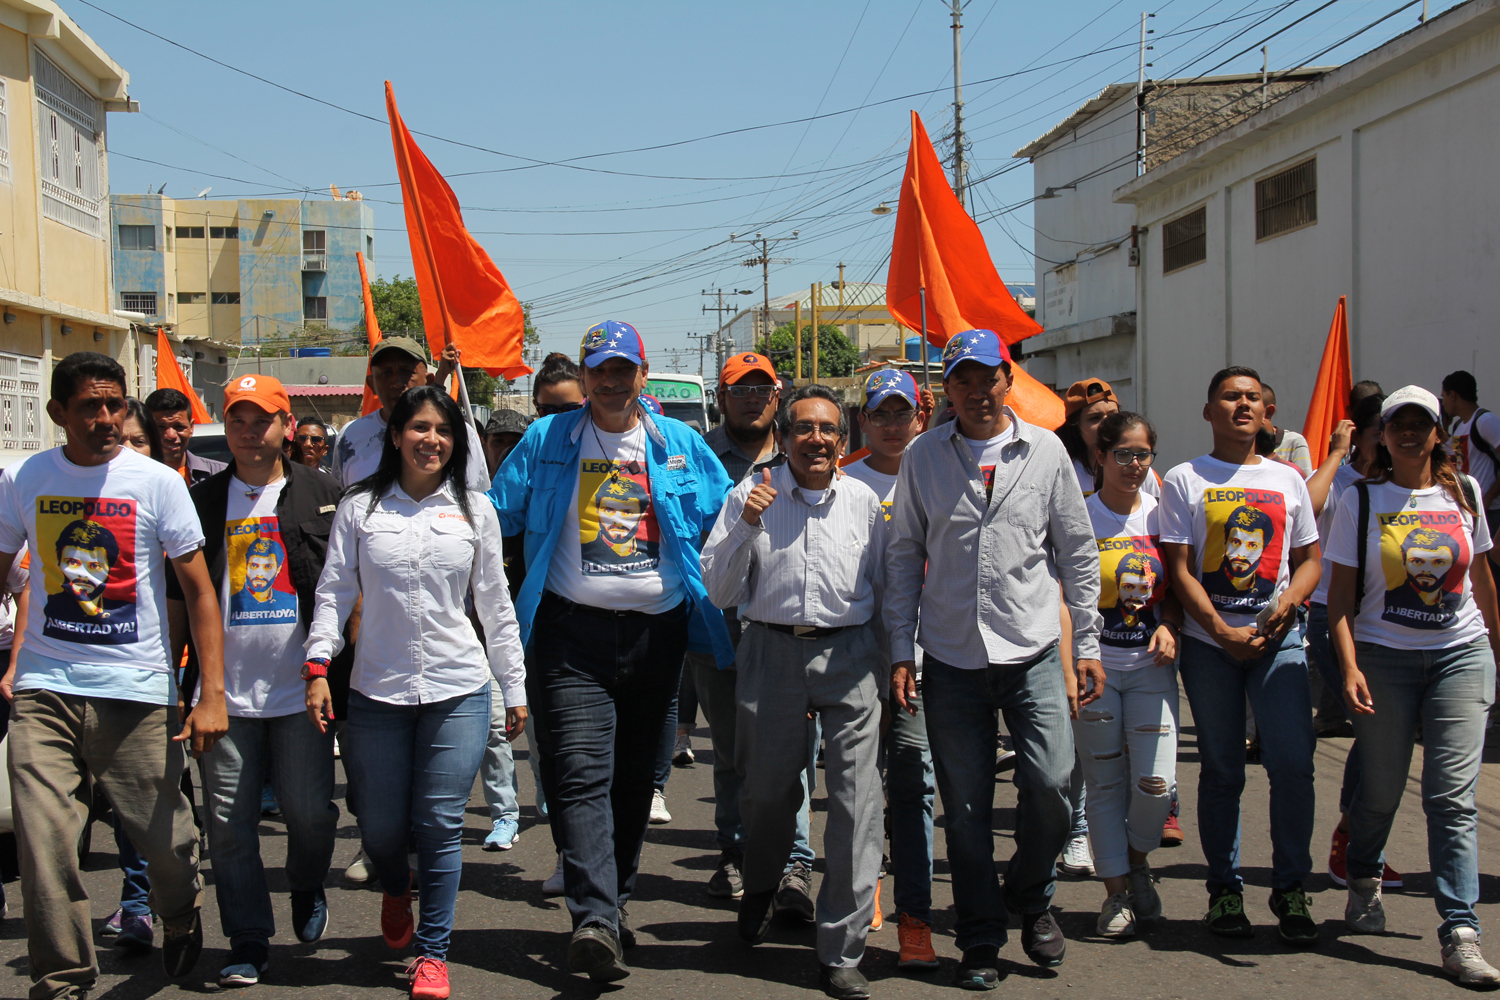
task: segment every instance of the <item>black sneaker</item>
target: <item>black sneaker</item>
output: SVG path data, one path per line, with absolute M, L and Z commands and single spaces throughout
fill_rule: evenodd
M 572 972 L 585 974 L 597 982 L 614 982 L 627 977 L 630 973 L 622 958 L 619 939 L 608 927 L 597 924 L 591 924 L 581 927 L 572 934 L 567 955 L 569 967 Z
M 1036 965 L 1046 968 L 1062 965 L 1066 950 L 1066 941 L 1060 928 L 1049 909 L 1037 914 L 1023 914 L 1021 919 L 1022 925 L 1022 945 L 1024 953 Z
M 751 945 L 761 944 L 767 936 L 774 913 L 773 903 L 776 895 L 775 891 L 769 890 L 761 893 L 744 893 L 741 899 L 738 915 L 738 929 L 740 937 Z
M 1311 915 L 1311 901 L 1298 882 L 1284 890 L 1273 890 L 1269 900 L 1270 909 L 1278 917 L 1280 938 L 1284 943 L 1296 947 L 1313 947 L 1320 943 L 1320 934 L 1318 926 Z
M 161 951 L 163 967 L 168 978 L 179 979 L 190 974 L 198 962 L 203 946 L 203 934 L 200 909 L 194 908 L 190 922 L 174 926 L 163 920 L 163 939 Z
M 775 893 L 775 909 L 778 914 L 783 913 L 792 915 L 809 922 L 815 920 L 815 905 L 811 894 L 812 870 L 805 862 L 797 861 L 783 875 L 779 886 Z
M 974 991 L 986 991 L 996 989 L 1003 977 L 998 967 L 998 947 L 985 945 L 973 947 L 965 950 L 956 970 L 955 985 L 962 989 Z
M 1226 889 L 1211 897 L 1210 908 L 1203 921 L 1211 932 L 1221 936 L 1247 938 L 1254 936 L 1254 930 L 1244 911 L 1243 897 L 1241 893 Z
M 742 858 L 736 853 L 724 850 L 720 856 L 717 869 L 707 884 L 708 895 L 718 898 L 740 898 L 743 894 L 743 881 L 739 866 Z
M 636 935 L 629 925 L 629 919 L 628 912 L 624 907 L 620 907 L 617 912 L 617 934 L 620 945 L 623 950 L 628 950 L 634 948 L 636 944 Z

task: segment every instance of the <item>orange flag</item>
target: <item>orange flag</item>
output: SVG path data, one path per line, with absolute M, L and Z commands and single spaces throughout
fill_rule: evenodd
M 450 341 L 463 350 L 462 363 L 471 368 L 481 368 L 491 375 L 515 378 L 532 372 L 522 361 L 524 319 L 522 307 L 501 272 L 465 228 L 455 193 L 413 140 L 396 107 L 393 89 L 389 81 L 385 82 L 386 99 L 408 233 L 429 348 L 436 358 Z
M 1331 433 L 1339 421 L 1347 418 L 1349 396 L 1352 386 L 1352 367 L 1348 331 L 1346 296 L 1340 296 L 1325 345 L 1314 390 L 1309 405 L 1302 433 L 1306 439 L 1315 469 L 1327 458 Z
M 929 342 L 941 348 L 954 335 L 970 329 L 992 329 L 1004 344 L 1013 344 L 1042 330 L 1019 306 L 996 271 L 981 232 L 952 191 L 918 113 L 911 112 L 912 137 L 901 191 L 887 285 L 887 307 L 892 316 L 910 329 L 923 329 L 920 290 L 926 289 L 926 334 Z M 1061 425 L 1065 416 L 1063 403 L 1055 394 L 1017 366 L 1013 368 L 1014 385 L 1006 402 L 1025 420 L 1052 430 Z
M 365 261 L 362 252 L 357 252 L 356 256 L 362 284 L 362 290 L 368 345 L 372 352 L 382 338 L 372 299 Z M 381 404 L 370 386 L 369 377 L 369 365 L 367 361 L 367 376 L 363 394 L 361 416 L 367 415 L 379 409 Z
M 191 404 L 191 419 L 194 424 L 202 424 L 214 422 L 206 408 L 188 381 L 176 359 L 170 342 L 163 328 L 159 327 L 156 360 L 156 383 L 158 388 L 166 388 L 177 389 L 187 396 Z

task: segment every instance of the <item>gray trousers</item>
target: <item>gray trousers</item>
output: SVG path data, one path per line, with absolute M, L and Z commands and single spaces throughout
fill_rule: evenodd
M 809 641 L 749 623 L 738 648 L 736 762 L 742 781 L 740 804 L 746 835 L 742 872 L 746 894 L 776 890 L 794 840 L 796 820 L 804 795 L 800 773 L 806 765 L 808 711 L 818 712 L 823 726 L 828 809 L 824 840 L 825 870 L 816 904 L 817 956 L 822 965 L 852 968 L 860 963 L 873 914 L 874 895 L 882 859 L 883 795 L 878 767 L 881 655 L 869 625 L 847 629 L 827 639 Z

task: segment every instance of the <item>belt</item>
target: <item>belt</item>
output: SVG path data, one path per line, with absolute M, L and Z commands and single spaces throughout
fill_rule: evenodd
M 748 619 L 743 619 L 747 622 L 803 639 L 821 639 L 830 637 L 854 626 L 819 627 L 798 625 L 790 625 L 764 622 Z
M 570 600 L 550 591 L 543 591 L 542 600 L 551 602 L 561 605 L 566 612 L 587 614 L 607 618 L 658 617 L 649 613 L 635 610 L 624 610 L 603 608 L 581 604 Z

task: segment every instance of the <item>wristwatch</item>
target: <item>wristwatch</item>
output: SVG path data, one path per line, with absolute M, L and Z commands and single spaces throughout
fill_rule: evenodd
M 314 658 L 306 661 L 300 673 L 304 681 L 316 678 L 326 678 L 330 661 L 325 658 Z

